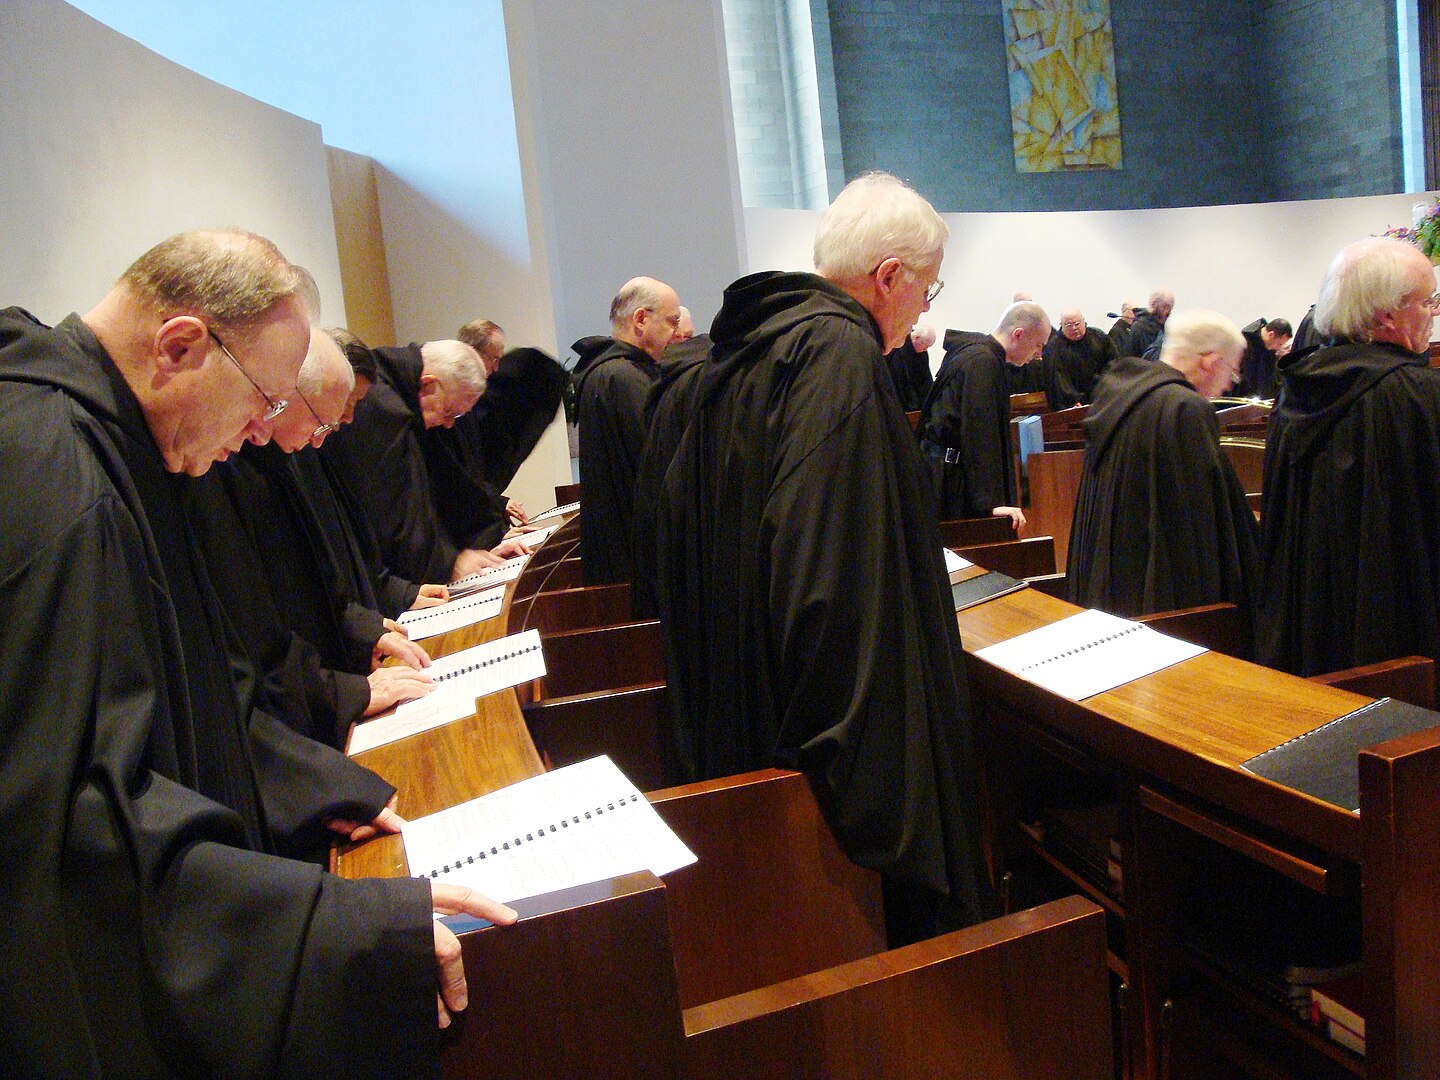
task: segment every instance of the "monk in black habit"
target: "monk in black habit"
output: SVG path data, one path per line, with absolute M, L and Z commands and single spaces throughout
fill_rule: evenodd
M 631 583 L 631 604 L 633 617 L 637 619 L 656 618 L 659 612 L 656 578 L 659 555 L 656 538 L 658 504 L 666 473 L 692 414 L 703 363 L 709 357 L 711 337 L 705 333 L 668 346 L 662 359 L 662 375 L 648 391 L 644 412 L 647 433 L 636 475 L 631 545 L 634 561 Z
M 1053 411 L 1090 403 L 1097 380 L 1118 356 L 1109 337 L 1097 328 L 1088 326 L 1081 311 L 1077 307 L 1062 311 L 1059 326 L 1046 343 L 1040 361 L 1026 366 L 1025 370 L 1037 369 L 1043 380 L 1040 388 L 1046 391 L 1048 407 Z
M 760 273 L 734 282 L 712 327 L 712 355 L 702 367 L 694 415 L 667 474 L 659 514 L 659 589 L 668 673 L 680 753 L 694 780 L 770 766 L 801 769 L 809 778 L 826 819 L 848 857 L 885 875 L 887 916 L 895 943 L 977 920 L 987 913 L 985 876 L 979 856 L 968 700 L 936 519 L 925 497 L 925 468 L 883 362 L 885 346 L 898 344 L 936 292 L 946 229 L 929 204 L 893 177 L 874 173 L 850 183 L 821 220 L 815 246 L 819 273 Z M 870 238 L 907 236 L 905 249 Z
M 1281 394 L 1267 434 L 1262 524 L 1263 602 L 1257 632 L 1257 660 L 1303 676 L 1414 654 L 1440 659 L 1440 499 L 1440 372 L 1427 365 L 1435 308 L 1433 266 L 1416 248 L 1400 241 L 1376 237 L 1345 247 L 1329 266 L 1315 311 L 1315 327 L 1332 343 L 1287 360 L 1281 367 Z
M 1170 317 L 1159 363 L 1123 357 L 1100 379 L 1085 423 L 1085 464 L 1071 532 L 1067 569 L 1072 601 L 1125 617 L 1228 600 L 1248 610 L 1256 584 L 1258 529 L 1235 472 L 1219 445 L 1219 426 L 1210 399 L 1226 392 L 1236 376 L 1244 343 L 1238 329 L 1222 315 L 1194 310 Z
M 451 426 L 475 406 L 486 386 L 483 364 L 473 348 L 449 339 L 404 347 L 374 349 L 380 379 L 355 410 L 355 422 L 326 441 L 322 451 L 375 527 L 386 566 L 413 582 L 449 582 L 498 563 L 508 554 L 524 553 L 518 545 L 496 547 L 489 537 L 507 527 L 493 520 L 470 464 L 424 437 L 426 429 Z
M 195 533 L 222 605 L 250 662 L 263 674 L 262 693 L 275 715 L 304 735 L 342 749 L 352 723 L 429 692 L 433 683 L 421 670 L 430 661 L 423 649 L 408 640 L 399 627 L 363 601 L 374 597 L 352 593 L 353 579 L 326 537 L 316 505 L 325 498 L 324 477 L 303 480 L 305 462 L 319 462 L 315 450 L 340 423 L 353 387 L 353 370 L 336 344 L 323 331 L 311 329 L 311 349 L 295 386 L 301 407 L 288 409 L 274 421 L 272 441 L 265 445 L 246 444 L 241 451 L 187 486 L 187 504 Z M 379 659 L 393 656 L 401 663 L 380 668 Z
M 437 950 L 455 948 L 453 935 L 430 919 L 432 904 L 512 922 L 508 909 L 415 879 L 345 881 L 284 857 L 338 818 L 383 820 L 388 784 L 248 706 L 249 675 L 231 670 L 226 627 L 186 524 L 173 473 L 201 474 L 252 436 L 263 441 L 292 391 L 309 335 L 296 272 L 272 245 L 248 233 L 184 233 L 139 259 L 95 308 L 50 330 L 14 307 L 0 315 L 0 559 L 0 659 L 11 676 L 0 682 L 0 714 L 6 727 L 0 797 L 7 839 L 3 876 L 8 929 L 0 941 L 3 1070 L 16 1076 L 386 1074 L 428 1073 L 437 1064 L 436 993 L 459 966 L 446 961 L 437 980 Z
M 907 412 L 920 410 L 934 381 L 928 350 L 934 345 L 936 338 L 934 329 L 926 324 L 913 328 L 901 345 L 886 354 L 885 360 L 901 405 Z
M 1246 345 L 1241 364 L 1240 375 L 1231 393 L 1235 396 L 1273 400 L 1278 394 L 1277 365 L 1290 349 L 1292 330 L 1290 323 L 1282 318 L 1267 320 L 1261 318 L 1241 329 Z
M 945 336 L 946 353 L 916 428 L 922 450 L 930 459 L 934 502 L 940 521 L 1006 515 L 1019 527 L 1024 524 L 1011 463 L 1009 386 L 1005 367 L 1026 365 L 1038 357 L 1052 330 L 1043 308 L 1031 301 L 1012 303 L 990 334 L 949 330 Z
M 644 412 L 647 393 L 661 374 L 659 362 L 675 335 L 681 320 L 678 296 L 672 288 L 652 278 L 638 277 L 624 284 L 611 303 L 610 318 L 613 337 L 594 336 L 577 340 L 572 347 L 580 357 L 574 371 L 579 437 L 579 462 L 581 487 L 580 544 L 584 581 L 591 585 L 631 581 L 633 571 L 631 545 L 635 477 L 646 434 Z

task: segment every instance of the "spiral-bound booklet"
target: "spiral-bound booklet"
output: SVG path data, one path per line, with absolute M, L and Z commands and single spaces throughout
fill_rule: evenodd
M 532 524 L 543 520 L 576 512 L 580 509 L 580 503 L 576 501 L 566 504 L 560 505 L 535 515 L 529 519 Z
M 403 832 L 410 875 L 470 887 L 494 899 L 508 902 L 643 870 L 662 876 L 697 859 L 608 757 L 601 756 L 537 776 L 443 811 L 405 823 Z
M 1067 698 L 1078 700 L 1109 690 L 1207 651 L 1203 648 L 1160 633 L 1142 624 L 1091 609 L 978 651 L 976 656 Z
M 390 713 L 354 726 L 347 749 L 349 756 L 473 715 L 477 698 L 544 676 L 545 664 L 538 631 L 528 630 L 438 658 L 425 670 L 435 682 L 435 689 L 426 696 L 403 703 Z
M 504 585 L 497 585 L 479 592 L 427 608 L 409 610 L 400 614 L 397 621 L 406 628 L 412 638 L 418 641 L 496 617 L 502 612 L 505 589 Z
M 471 594 L 480 590 L 507 583 L 519 576 L 529 558 L 529 554 L 510 557 L 498 565 L 466 576 L 450 583 L 448 588 L 452 599 Z

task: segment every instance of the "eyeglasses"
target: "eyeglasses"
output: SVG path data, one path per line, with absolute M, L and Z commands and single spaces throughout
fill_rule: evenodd
M 272 399 L 248 373 L 214 331 L 207 327 L 207 331 L 221 350 L 241 372 L 263 399 L 268 407 L 262 418 L 263 422 L 270 422 L 277 418 L 288 406 L 289 402 L 285 399 Z
M 925 297 L 925 303 L 931 305 L 944 287 L 944 281 L 937 279 L 926 288 Z M 902 262 L 901 265 L 910 280 L 914 281 L 916 276 L 913 270 Z M 886 260 L 882 259 L 870 272 L 872 276 Z
M 318 424 L 308 440 L 313 443 L 318 439 L 322 439 L 340 428 L 341 422 L 327 423 L 323 421 L 308 399 L 296 386 L 296 392 Z
M 1421 298 L 1418 302 L 1432 311 L 1440 311 L 1440 292 Z

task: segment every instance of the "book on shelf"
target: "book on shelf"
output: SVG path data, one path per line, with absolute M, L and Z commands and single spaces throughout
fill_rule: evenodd
M 643 870 L 661 876 L 697 860 L 638 790 L 606 756 L 601 756 L 530 778 L 453 807 L 406 823 L 402 830 L 411 876 L 467 886 L 505 903 Z
M 1320 1027 L 1324 1021 L 1329 1020 L 1343 1026 L 1363 1039 L 1365 1035 L 1365 1019 L 1362 1012 L 1364 1006 L 1363 993 L 1363 972 L 1357 972 L 1342 978 L 1311 986 L 1312 1020 Z
M 1245 770 L 1355 813 L 1359 813 L 1358 754 L 1360 750 L 1399 736 L 1440 726 L 1440 713 L 1388 698 L 1381 698 L 1241 763 Z
M 1332 1041 L 1361 1056 L 1366 1055 L 1365 1039 L 1364 1035 L 1356 1032 L 1331 1018 L 1327 1018 L 1324 1027 L 1327 1037 Z

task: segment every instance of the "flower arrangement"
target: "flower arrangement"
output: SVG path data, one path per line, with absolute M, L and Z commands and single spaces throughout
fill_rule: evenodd
M 1390 227 L 1381 235 L 1405 241 L 1413 244 L 1433 262 L 1440 263 L 1440 199 L 1427 206 L 1421 202 L 1414 207 L 1414 224 L 1409 227 Z

